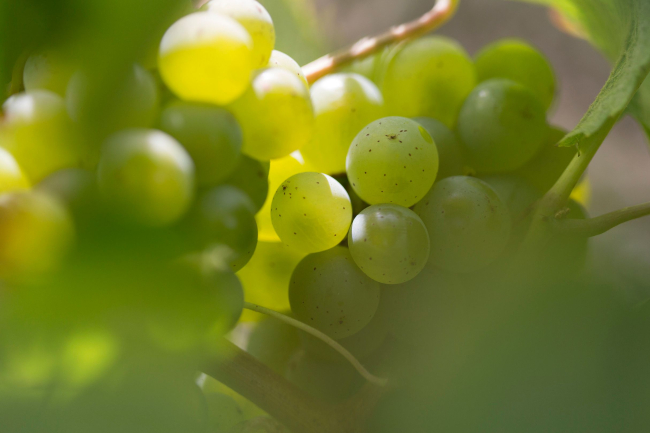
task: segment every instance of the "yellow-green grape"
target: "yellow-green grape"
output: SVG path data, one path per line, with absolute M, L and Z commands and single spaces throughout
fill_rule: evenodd
M 526 211 L 530 211 L 532 206 L 537 200 L 541 198 L 541 194 L 524 179 L 512 174 L 495 175 L 481 176 L 480 179 L 487 183 L 499 196 L 502 202 L 508 207 L 511 216 L 515 224 L 526 216 Z
M 243 152 L 256 159 L 265 161 L 284 157 L 301 148 L 311 139 L 313 131 L 314 115 L 309 92 L 300 79 L 288 70 L 276 68 L 270 68 L 257 73 L 246 93 L 231 106 L 242 127 L 244 137 Z
M 237 170 L 241 156 L 242 136 L 241 128 L 232 114 L 223 108 L 196 103 L 180 102 L 174 102 L 166 107 L 161 116 L 160 121 L 161 129 L 177 139 L 185 148 L 193 159 L 196 169 L 197 183 L 199 187 L 210 187 L 222 182 Z
M 229 17 L 209 12 L 197 12 L 182 18 L 172 25 L 165 34 L 160 44 L 158 65 L 162 77 L 167 86 L 179 97 L 186 100 L 224 105 L 230 103 L 243 94 L 249 84 L 251 72 L 254 68 L 253 51 L 253 43 L 251 37 L 241 24 Z
M 21 280 L 34 277 L 40 274 L 54 270 L 65 256 L 72 244 L 74 237 L 74 228 L 70 215 L 63 205 L 49 195 L 40 192 L 31 191 L 0 194 L 0 279 Z
M 57 95 L 47 91 L 37 90 L 30 92 L 18 94 L 8 99 L 3 106 L 5 116 L 4 121 L 0 127 L 0 146 L 10 152 L 32 184 L 37 183 L 50 174 L 60 169 L 80 166 L 86 155 L 84 150 L 70 120 L 67 115 L 63 99 Z
M 30 183 L 17 163 L 12 155 L 0 146 L 0 194 L 7 192 L 20 190 L 29 189 Z
M 268 62 L 275 44 L 275 31 L 272 19 L 266 9 L 258 2 L 254 0 L 210 0 L 205 7 L 207 11 L 214 12 L 231 17 L 241 24 L 248 32 L 252 38 L 253 46 L 253 68 L 257 69 L 266 66 Z
M 303 147 L 301 151 L 306 161 L 318 171 L 329 174 L 345 173 L 346 156 L 351 144 L 357 134 L 366 126 L 373 121 L 382 117 L 383 111 L 383 99 L 381 93 L 374 83 L 361 75 L 348 73 L 339 73 L 327 76 L 317 81 L 311 88 L 311 96 L 315 114 L 314 133 L 312 140 Z
M 172 137 L 160 131 L 141 129 L 133 129 L 114 134 L 104 144 L 98 167 L 98 187 L 103 198 L 113 212 L 135 222 L 148 226 L 158 227 L 170 225 L 180 219 L 186 212 L 194 196 L 194 164 L 185 149 Z
M 420 201 L 434 183 L 438 170 L 438 153 L 434 142 L 426 129 L 413 120 L 400 117 L 389 117 L 375 121 L 359 132 L 350 147 L 346 163 L 349 180 L 357 194 L 368 204 L 393 203 L 409 207 Z
M 430 36 L 415 40 L 407 44 L 388 61 L 384 74 L 382 88 L 387 108 L 391 114 L 408 117 L 426 116 L 436 118 L 452 129 L 455 125 L 458 113 L 465 99 L 476 85 L 476 72 L 472 61 L 462 47 L 456 42 L 447 38 L 436 36 Z
M 352 220 L 352 205 L 347 191 L 333 178 L 325 174 L 309 172 L 295 175 L 284 181 L 277 190 L 273 198 L 271 214 L 273 226 L 280 239 L 288 246 L 310 253 L 327 250 L 337 245 L 345 238 Z
M 231 185 L 239 189 L 247 194 L 253 203 L 256 213 L 260 210 L 266 201 L 269 191 L 269 176 L 270 164 L 267 162 L 260 162 L 242 154 L 240 161 L 233 174 L 222 183 L 224 184 Z
M 455 176 L 438 181 L 421 202 L 414 207 L 414 211 L 419 215 L 428 231 L 431 243 L 430 263 L 443 270 L 461 273 L 467 273 L 479 270 L 499 258 L 508 243 L 511 227 L 511 220 L 507 207 L 501 200 L 496 192 L 487 184 L 479 179 L 463 176 Z
M 427 130 L 433 139 L 438 152 L 439 162 L 439 167 L 436 180 L 440 180 L 449 177 L 465 174 L 466 165 L 463 157 L 461 145 L 455 133 L 444 124 L 436 119 L 425 117 L 419 117 L 414 119 Z
M 49 50 L 37 52 L 28 57 L 23 70 L 23 82 L 26 91 L 39 90 L 47 90 L 62 96 L 66 95 L 65 94 L 68 83 L 74 72 L 74 67 L 61 53 L 54 51 Z
M 238 403 L 230 396 L 225 394 L 209 392 L 205 394 L 205 399 L 208 407 L 209 431 L 215 433 L 226 433 L 238 424 L 245 421 L 244 413 Z
M 291 356 L 300 345 L 300 340 L 296 328 L 274 318 L 270 317 L 266 317 L 256 324 L 251 333 L 246 348 L 247 352 L 272 369 L 280 374 L 284 374 L 288 363 Z
M 541 193 L 546 193 L 555 183 L 568 166 L 577 153 L 576 147 L 558 147 L 557 145 L 562 138 L 566 135 L 566 131 L 560 128 L 551 128 L 549 134 L 549 138 L 538 153 L 526 164 L 515 172 L 515 173 L 527 181 Z
M 522 85 L 508 79 L 492 79 L 482 83 L 475 88 L 464 103 L 458 121 L 458 132 L 472 167 L 482 174 L 508 172 L 518 169 L 532 159 L 548 139 L 548 129 L 544 107 L 530 90 Z
M 530 89 L 547 109 L 551 106 L 555 95 L 556 83 L 555 75 L 549 61 L 543 54 L 526 42 L 518 39 L 505 39 L 494 42 L 482 49 L 476 56 L 475 64 L 479 82 L 495 78 L 506 78 L 519 83 Z
M 363 273 L 355 263 L 347 248 L 338 246 L 329 250 L 308 255 L 301 261 L 293 272 L 289 287 L 289 297 L 292 311 L 298 319 L 336 339 L 340 339 L 351 336 L 362 330 L 371 320 L 378 308 L 380 297 L 380 285 Z
M 267 67 L 272 68 L 278 68 L 287 70 L 295 74 L 299 78 L 303 81 L 306 86 L 309 87 L 309 84 L 300 65 L 292 58 L 288 55 L 282 52 L 274 49 L 269 60 Z
M 292 249 L 279 242 L 263 242 L 259 241 L 253 256 L 247 265 L 237 273 L 243 284 L 246 300 L 278 311 L 290 310 L 288 288 L 292 273 L 298 264 L 306 255 L 305 253 Z M 244 311 L 242 318 L 246 321 L 255 321 L 260 319 L 257 314 Z
M 356 263 L 364 273 L 374 280 L 386 284 L 399 284 L 407 281 L 417 276 L 427 263 L 430 251 L 429 236 L 427 229 L 419 216 L 409 209 L 398 205 L 382 204 L 368 207 L 355 217 L 349 233 L 348 240 L 349 250 Z

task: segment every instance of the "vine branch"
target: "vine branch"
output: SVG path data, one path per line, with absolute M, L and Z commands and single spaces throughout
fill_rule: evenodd
M 596 217 L 585 219 L 566 219 L 557 222 L 557 230 L 563 233 L 582 236 L 591 237 L 602 234 L 617 226 L 629 221 L 644 217 L 650 215 L 650 202 L 634 206 L 625 208 Z
M 304 66 L 303 71 L 310 84 L 340 67 L 355 60 L 364 58 L 371 54 L 388 45 L 408 39 L 419 37 L 437 28 L 449 20 L 456 11 L 459 0 L 437 0 L 433 8 L 416 20 L 393 27 L 385 33 L 372 37 L 365 37 L 349 47 L 320 58 Z

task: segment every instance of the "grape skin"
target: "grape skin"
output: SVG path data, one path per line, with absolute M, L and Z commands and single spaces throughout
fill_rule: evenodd
M 350 147 L 346 164 L 348 176 L 354 189 L 363 200 L 370 204 L 393 203 L 408 207 L 418 202 L 429 190 L 435 181 L 438 169 L 438 153 L 433 140 L 426 130 L 415 121 L 399 117 L 389 117 L 375 121 L 362 130 L 356 137 Z
M 336 180 L 325 174 L 309 172 L 297 174 L 284 181 L 277 190 L 273 198 L 271 216 L 274 229 L 282 241 L 289 246 L 310 253 L 327 250 L 337 245 L 345 238 L 352 220 L 352 205 L 346 191 Z
M 309 84 L 300 65 L 292 58 L 288 55 L 282 52 L 277 50 L 273 50 L 270 57 L 267 67 L 272 68 L 279 68 L 287 70 L 293 73 L 301 79 L 307 88 L 309 88 Z
M 466 167 L 461 145 L 456 134 L 443 123 L 435 119 L 427 117 L 418 117 L 413 119 L 423 126 L 432 137 L 437 148 L 439 159 L 439 167 L 436 180 L 440 180 L 452 176 L 463 175 Z
M 430 250 L 429 235 L 425 226 L 419 216 L 407 208 L 398 205 L 383 204 L 367 207 L 354 220 L 348 236 L 348 241 L 350 252 L 356 263 L 365 274 L 376 281 L 386 284 L 399 284 L 407 281 L 417 276 L 427 263 Z
M 495 175 L 481 176 L 480 179 L 487 183 L 499 196 L 501 200 L 508 208 L 514 224 L 520 220 L 536 201 L 541 198 L 541 194 L 532 186 L 522 178 L 512 174 Z
M 252 201 L 256 212 L 262 208 L 267 198 L 269 190 L 269 176 L 270 164 L 255 160 L 245 155 L 242 155 L 239 164 L 232 175 L 222 183 L 234 186 L 247 194 Z
M 30 188 L 30 183 L 17 163 L 12 155 L 0 146 L 0 194 L 12 191 L 24 190 Z
M 358 133 L 368 124 L 382 117 L 383 111 L 383 98 L 379 90 L 374 83 L 361 75 L 348 73 L 338 73 L 329 75 L 317 81 L 311 88 L 311 96 L 315 115 L 314 134 L 312 140 L 303 147 L 301 151 L 306 161 L 318 171 L 328 174 L 345 173 L 346 159 L 350 145 Z
M 289 297 L 292 311 L 298 319 L 336 339 L 341 339 L 355 334 L 360 331 L 371 321 L 379 305 L 380 293 L 379 284 L 368 277 L 357 267 L 347 248 L 338 246 L 326 251 L 308 255 L 298 265 L 293 272 L 289 287 Z
M 256 324 L 252 331 L 248 340 L 246 350 L 257 359 L 270 367 L 279 374 L 284 374 L 290 358 L 300 344 L 300 340 L 298 336 L 298 331 L 293 327 L 272 317 L 266 317 Z

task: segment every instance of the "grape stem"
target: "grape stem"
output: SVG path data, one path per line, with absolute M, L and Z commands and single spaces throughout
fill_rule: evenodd
M 459 0 L 437 0 L 433 8 L 416 20 L 393 27 L 385 33 L 372 37 L 365 37 L 349 47 L 322 57 L 304 66 L 303 70 L 308 82 L 312 83 L 342 66 L 355 60 L 362 59 L 388 45 L 405 40 L 419 37 L 439 27 L 450 19 L 457 9 Z
M 380 386 L 386 386 L 388 379 L 380 378 L 372 374 L 347 350 L 337 342 L 322 332 L 304 323 L 278 312 L 258 305 L 246 302 L 243 308 L 270 316 L 282 321 L 287 324 L 303 331 L 321 340 L 331 347 L 343 356 L 368 382 Z
M 591 237 L 602 234 L 617 226 L 629 221 L 650 215 L 650 202 L 634 206 L 625 208 L 596 217 L 585 219 L 566 219 L 557 221 L 556 229 L 560 232 L 572 235 Z

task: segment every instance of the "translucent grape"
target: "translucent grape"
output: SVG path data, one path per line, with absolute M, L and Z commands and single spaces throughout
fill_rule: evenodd
M 207 392 L 205 398 L 208 409 L 208 415 L 210 431 L 216 433 L 227 432 L 241 422 L 245 421 L 244 413 L 238 403 L 230 396 L 220 393 Z
M 271 216 L 274 229 L 282 241 L 289 246 L 310 253 L 327 250 L 337 245 L 345 238 L 352 220 L 352 205 L 345 189 L 334 179 L 327 175 L 318 173 L 309 172 L 297 174 L 284 181 L 273 196 Z
M 374 83 L 361 75 L 346 73 L 340 73 L 327 76 L 317 81 L 311 88 L 311 96 L 315 115 L 314 134 L 312 140 L 303 147 L 301 151 L 306 161 L 318 171 L 329 174 L 345 173 L 346 158 L 351 144 L 357 134 L 366 126 L 373 121 L 382 117 L 383 111 L 383 99 L 381 93 Z
M 540 193 L 523 179 L 515 175 L 509 174 L 503 174 L 501 175 L 495 175 L 481 176 L 480 179 L 487 183 L 499 196 L 502 202 L 508 207 L 511 217 L 515 223 L 523 218 L 526 212 L 531 210 L 531 206 L 542 197 Z
M 548 130 L 544 108 L 532 92 L 525 87 L 511 80 L 495 79 L 483 82 L 474 89 L 463 105 L 458 122 L 458 132 L 473 168 L 480 173 L 493 173 L 513 171 L 531 160 L 548 138 Z
M 288 55 L 282 52 L 274 49 L 269 60 L 268 65 L 269 68 L 279 68 L 287 70 L 293 73 L 301 79 L 308 88 L 309 84 L 300 65 L 292 58 Z
M 184 148 L 170 136 L 157 130 L 133 129 L 114 134 L 104 144 L 98 168 L 98 185 L 101 194 L 113 212 L 135 222 L 145 225 L 157 227 L 169 225 L 180 219 L 186 212 L 194 196 L 194 164 Z
M 7 192 L 27 189 L 30 187 L 30 183 L 12 155 L 0 146 L 0 194 Z
M 260 210 L 266 201 L 269 190 L 269 183 L 268 179 L 269 175 L 270 164 L 258 161 L 242 154 L 240 161 L 233 174 L 222 183 L 234 186 L 247 194 L 252 201 L 256 212 Z
M 289 360 L 292 355 L 300 345 L 297 329 L 274 318 L 266 317 L 256 324 L 251 333 L 248 342 L 246 350 L 257 359 L 277 372 L 283 375 L 286 370 Z
M 255 77 L 245 94 L 232 105 L 232 109 L 240 123 L 244 134 L 243 152 L 252 157 L 259 160 L 267 160 L 280 158 L 288 155 L 302 147 L 312 138 L 314 115 L 309 92 L 300 79 L 292 73 L 284 69 L 271 68 L 262 71 Z
M 23 82 L 26 91 L 39 90 L 47 90 L 64 97 L 69 80 L 74 72 L 73 66 L 60 53 L 53 51 L 40 51 L 29 56 L 25 64 L 23 72 Z
M 353 187 L 359 196 L 369 204 L 393 203 L 409 207 L 421 200 L 434 183 L 438 170 L 438 154 L 433 140 L 426 130 L 415 121 L 399 117 L 389 117 L 372 122 L 358 134 L 350 147 L 346 162 L 348 176 Z
M 364 274 L 355 263 L 347 248 L 339 246 L 326 251 L 309 255 L 302 260 L 293 272 L 289 287 L 289 297 L 292 311 L 298 319 L 336 339 L 348 337 L 362 330 L 372 319 L 379 305 L 380 293 L 379 284 Z
M 398 52 L 392 55 L 387 64 L 381 89 L 384 95 L 387 108 L 391 114 L 407 117 L 427 116 L 440 120 L 450 128 L 454 127 L 460 109 L 464 100 L 476 84 L 476 73 L 473 63 L 463 48 L 456 41 L 435 35 L 414 40 L 406 45 Z
M 430 253 L 429 237 L 427 229 L 419 216 L 407 208 L 398 205 L 382 204 L 368 207 L 355 217 L 348 238 L 349 250 L 356 263 L 364 273 L 374 280 L 386 284 L 399 284 L 416 277 L 426 264 Z
M 182 18 L 172 25 L 165 34 L 160 44 L 158 65 L 162 77 L 167 86 L 177 95 L 183 99 L 192 101 L 212 103 L 220 105 L 228 104 L 243 94 L 248 85 L 255 62 L 253 58 L 253 41 L 244 27 L 232 18 L 209 12 L 197 12 Z
M 253 46 L 253 68 L 257 69 L 266 66 L 268 62 L 275 44 L 275 31 L 272 19 L 266 9 L 258 2 L 254 0 L 210 0 L 205 7 L 208 12 L 216 12 L 234 19 L 242 25 L 248 32 L 252 38 Z
M 455 133 L 449 129 L 446 125 L 439 121 L 432 118 L 424 117 L 419 117 L 414 119 L 416 121 L 426 129 L 433 139 L 438 152 L 439 162 L 439 167 L 436 180 L 440 180 L 450 176 L 463 175 L 466 166 L 462 152 L 462 147 Z
M 475 62 L 478 78 L 480 82 L 494 78 L 506 78 L 522 84 L 531 90 L 545 107 L 549 108 L 555 95 L 556 81 L 554 72 L 546 57 L 540 52 L 526 42 L 518 39 L 504 39 L 495 42 L 485 47 L 477 54 Z
M 486 266 L 498 258 L 505 248 L 509 240 L 511 221 L 507 207 L 501 200 L 496 192 L 484 182 L 476 178 L 461 176 L 455 176 L 438 181 L 423 200 L 414 207 L 414 211 L 421 217 L 428 231 L 431 243 L 430 262 L 443 270 L 462 273 L 473 272 Z
M 197 183 L 199 187 L 206 187 L 213 186 L 227 179 L 238 167 L 241 155 L 242 133 L 238 123 L 232 114 L 223 108 L 195 103 L 175 102 L 166 107 L 161 116 L 160 121 L 161 129 L 177 139 L 185 148 L 193 159 L 196 169 Z
M 339 402 L 350 396 L 354 390 L 355 381 L 358 377 L 356 372 L 349 363 L 333 363 L 313 358 L 303 350 L 297 350 L 290 360 L 285 374 L 288 380 L 311 396 L 332 403 Z

